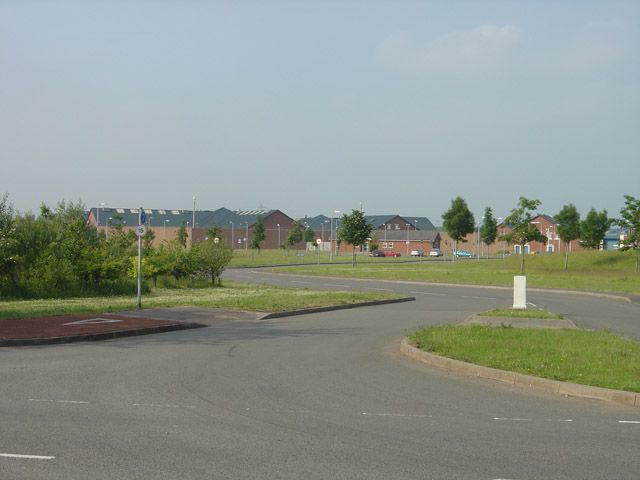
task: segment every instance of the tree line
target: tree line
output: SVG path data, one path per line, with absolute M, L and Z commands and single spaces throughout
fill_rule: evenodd
M 592 208 L 582 220 L 576 207 L 572 204 L 565 205 L 553 218 L 557 223 L 557 234 L 565 244 L 578 239 L 584 248 L 599 249 L 611 225 L 617 225 L 628 230 L 628 234 L 621 244 L 620 251 L 636 250 L 636 272 L 640 272 L 640 200 L 630 195 L 624 195 L 625 203 L 621 210 L 619 218 L 610 218 L 606 210 L 599 212 Z M 518 204 L 504 220 L 504 225 L 510 228 L 510 232 L 499 237 L 510 244 L 521 246 L 521 274 L 525 274 L 525 263 L 524 246 L 532 241 L 546 242 L 547 238 L 532 222 L 542 201 L 520 197 Z M 444 229 L 454 241 L 454 250 L 457 250 L 457 243 L 466 241 L 466 236 L 474 232 L 476 227 L 474 216 L 461 196 L 452 200 L 451 206 L 442 216 Z M 480 239 L 488 246 L 498 240 L 498 224 L 490 207 L 486 207 L 480 232 Z M 565 252 L 565 269 L 568 269 L 568 248 Z
M 134 232 L 125 229 L 116 221 L 110 224 L 108 231 L 98 232 L 96 228 L 88 224 L 84 206 L 80 203 L 60 201 L 54 209 L 43 205 L 38 216 L 30 213 L 18 215 L 5 194 L 0 200 L 0 298 L 48 298 L 97 295 L 135 294 L 136 290 L 137 266 L 137 238 Z M 156 286 L 159 279 L 170 278 L 177 281 L 185 278 L 206 277 L 215 285 L 219 285 L 222 272 L 231 259 L 232 251 L 224 242 L 221 230 L 217 228 L 210 229 L 204 241 L 192 246 L 187 245 L 188 236 L 184 225 L 179 228 L 175 240 L 153 247 L 154 233 L 148 229 L 143 239 L 143 278 Z

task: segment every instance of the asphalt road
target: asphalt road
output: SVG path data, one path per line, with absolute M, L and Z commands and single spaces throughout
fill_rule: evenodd
M 640 409 L 522 390 L 502 384 L 450 375 L 399 356 L 398 343 L 405 333 L 420 325 L 460 321 L 473 312 L 509 304 L 510 292 L 504 290 L 279 276 L 247 270 L 228 271 L 224 277 L 311 288 L 388 290 L 414 294 L 416 302 L 260 321 L 250 316 L 214 322 L 207 328 L 94 343 L 0 349 L 0 479 L 290 479 L 637 479 L 640 468 Z M 581 327 L 612 329 L 640 339 L 640 305 L 600 298 L 550 293 L 530 293 L 529 301 L 562 312 Z

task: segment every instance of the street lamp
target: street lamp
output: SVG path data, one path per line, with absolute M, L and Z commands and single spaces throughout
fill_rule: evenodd
M 245 246 L 245 250 L 247 250 L 248 246 L 248 222 L 245 222 L 246 226 L 245 239 L 244 238 Z
M 409 253 L 409 243 L 410 245 L 409 236 L 409 230 L 410 224 L 407 223 L 406 226 L 406 254 L 408 257 Z
M 338 254 L 337 241 L 338 218 L 339 213 L 340 215 L 340 210 L 336 210 L 335 209 L 334 214 L 336 216 L 335 225 L 335 235 L 336 254 L 337 255 Z M 333 244 L 332 242 L 331 249 L 331 262 L 333 259 Z M 333 216 L 332 219 L 333 221 Z
M 170 219 L 165 219 L 164 221 L 163 230 L 163 234 L 164 240 L 167 240 L 166 231 L 167 222 L 168 224 L 170 221 Z
M 100 211 L 100 207 L 102 207 L 104 212 L 104 207 L 106 204 L 105 202 L 101 202 L 99 205 L 98 209 L 97 207 L 96 227 L 98 231 L 99 229 L 99 221 Z
M 281 227 L 279 223 L 277 224 L 278 236 L 278 243 L 277 248 L 280 249 L 281 243 Z
M 234 226 L 233 221 L 229 221 L 229 222 L 231 225 L 231 247 L 233 250 L 234 246 Z

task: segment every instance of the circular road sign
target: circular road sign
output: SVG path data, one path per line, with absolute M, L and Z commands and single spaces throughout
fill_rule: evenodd
M 142 237 L 145 235 L 146 231 L 146 226 L 144 225 L 139 225 L 135 228 L 135 232 L 138 237 Z
M 322 243 L 322 239 L 318 238 L 317 240 L 316 238 L 316 244 L 319 245 Z

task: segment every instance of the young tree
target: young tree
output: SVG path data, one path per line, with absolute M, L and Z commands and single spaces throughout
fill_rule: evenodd
M 596 249 L 600 248 L 602 242 L 607 231 L 610 227 L 613 221 L 614 220 L 609 219 L 606 209 L 599 213 L 593 208 L 592 208 L 580 225 L 580 231 L 581 245 L 586 248 Z
M 223 231 L 221 227 L 217 226 L 213 226 L 208 229 L 206 233 L 205 239 L 209 239 L 213 240 L 213 239 L 217 238 L 220 240 L 224 239 L 223 235 Z
M 251 241 L 250 247 L 253 249 L 257 249 L 260 254 L 261 244 L 266 238 L 264 222 L 263 218 L 259 215 L 256 220 L 253 230 L 253 235 Z
M 221 274 L 230 261 L 233 255 L 232 249 L 228 247 L 221 241 L 215 242 L 215 236 L 197 244 L 194 248 L 197 258 L 198 272 L 205 274 L 211 278 L 212 285 L 221 285 Z
M 15 214 L 12 206 L 8 201 L 8 195 L 6 193 L 0 200 L 0 281 L 2 277 L 9 274 L 16 266 L 16 254 L 15 250 L 17 245 L 16 232 L 16 223 Z
M 353 209 L 351 215 L 344 214 L 341 219 L 341 226 L 338 232 L 340 240 L 352 245 L 352 265 L 356 267 L 356 257 L 355 250 L 356 246 L 363 245 L 371 235 L 372 227 L 365 218 L 362 211 L 360 210 Z
M 180 245 L 184 248 L 186 248 L 188 238 L 188 234 L 186 228 L 185 223 L 183 222 L 178 229 L 176 236 L 176 239 L 179 245 Z
M 629 229 L 629 233 L 627 237 L 623 242 L 621 248 L 623 251 L 631 249 L 635 250 L 636 254 L 636 262 L 635 267 L 636 273 L 640 272 L 639 260 L 640 252 L 640 199 L 636 199 L 632 196 L 628 195 L 624 195 L 625 201 L 625 207 L 620 212 L 622 218 L 616 222 L 623 227 Z
M 546 237 L 531 222 L 534 216 L 533 213 L 542 203 L 538 200 L 531 200 L 524 197 L 520 197 L 517 208 L 511 210 L 511 214 L 505 218 L 505 224 L 511 228 L 511 232 L 501 238 L 511 244 L 520 245 L 521 255 L 521 275 L 525 275 L 525 245 L 532 241 L 546 242 Z
M 290 248 L 294 245 L 302 241 L 303 239 L 303 230 L 301 222 L 298 220 L 294 221 L 291 229 L 288 235 L 286 242 L 287 247 Z
M 493 215 L 492 209 L 490 207 L 486 207 L 485 210 L 483 223 L 480 229 L 480 236 L 482 241 L 487 247 L 495 243 L 497 236 L 497 221 Z
M 456 197 L 452 202 L 450 208 L 442 215 L 443 221 L 443 227 L 454 242 L 453 261 L 455 262 L 456 257 L 455 252 L 459 249 L 457 245 L 459 241 L 465 242 L 467 235 L 474 232 L 475 228 L 475 222 L 473 214 L 469 209 L 465 201 L 460 197 Z
M 559 213 L 554 216 L 554 219 L 558 222 L 557 231 L 560 238 L 565 244 L 569 244 L 572 241 L 580 238 L 580 215 L 576 208 L 573 204 L 563 206 L 563 207 Z M 567 270 L 568 268 L 569 248 L 565 248 L 565 262 L 564 269 Z

